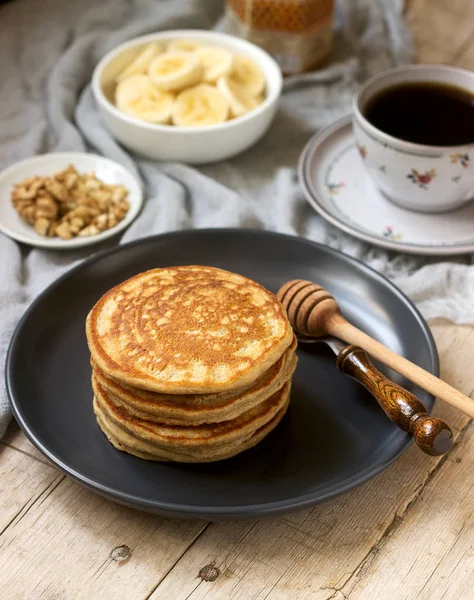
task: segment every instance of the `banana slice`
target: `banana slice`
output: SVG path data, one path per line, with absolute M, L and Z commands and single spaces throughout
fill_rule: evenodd
M 217 89 L 229 99 L 231 113 L 233 117 L 238 117 L 254 109 L 259 105 L 259 101 L 253 96 L 246 91 L 247 90 L 238 84 L 228 76 L 223 76 L 218 79 L 217 84 Z
M 234 55 L 233 69 L 230 77 L 233 81 L 241 86 L 248 93 L 254 96 L 258 96 L 263 93 L 265 86 L 265 78 L 263 72 L 257 63 L 252 59 L 243 55 Z
M 148 68 L 154 57 L 162 51 L 162 47 L 156 42 L 151 42 L 141 49 L 139 53 L 133 61 L 119 73 L 116 79 L 117 83 L 134 75 L 141 74 L 146 74 Z
M 211 125 L 224 122 L 227 118 L 229 114 L 229 102 L 227 98 L 213 86 L 202 83 L 179 93 L 174 103 L 173 109 L 172 120 L 175 125 L 187 127 Z
M 178 39 L 172 41 L 168 44 L 167 51 L 172 52 L 178 51 L 179 52 L 193 52 L 198 49 L 202 47 L 202 43 L 196 40 L 188 39 Z
M 148 122 L 165 124 L 170 122 L 174 100 L 174 96 L 172 93 L 159 89 L 147 75 L 135 75 L 118 83 L 115 94 L 116 104 L 119 109 L 123 112 L 138 119 Z
M 203 68 L 204 73 L 203 78 L 204 82 L 209 83 L 215 83 L 219 77 L 223 76 L 231 72 L 233 65 L 233 55 L 226 50 L 215 47 L 204 47 L 195 51 L 195 55 L 199 60 Z
M 163 90 L 172 91 L 178 91 L 196 84 L 201 81 L 203 73 L 201 64 L 195 54 L 182 52 L 171 52 L 162 54 L 154 58 L 149 66 L 148 73 L 156 85 Z

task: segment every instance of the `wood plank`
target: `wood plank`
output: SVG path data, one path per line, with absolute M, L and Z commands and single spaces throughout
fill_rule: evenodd
M 419 498 L 422 491 L 446 459 L 432 459 L 421 453 L 416 447 L 412 447 L 404 456 L 376 478 L 359 488 L 334 500 L 309 510 L 278 518 L 255 522 L 211 524 L 160 584 L 149 600 L 196 600 L 204 598 L 211 600 L 235 599 L 302 600 L 326 600 L 334 597 L 365 561 L 393 532 Z M 440 320 L 433 324 L 443 367 L 442 377 L 465 392 L 471 393 L 474 388 L 474 374 L 470 368 L 470 357 L 474 351 L 474 327 L 455 327 L 446 321 Z M 458 436 L 468 424 L 468 419 L 445 405 L 439 405 L 435 412 L 450 423 Z M 206 565 L 215 565 L 221 572 L 214 582 L 202 581 L 198 572 Z M 426 509 L 429 516 L 430 507 L 428 503 Z M 451 519 L 447 516 L 447 528 Z
M 364 600 L 368 598 L 388 598 L 414 600 L 466 600 L 473 597 L 474 579 L 474 481 L 472 475 L 474 471 L 474 427 L 472 423 L 467 433 L 449 458 L 426 487 L 413 508 L 377 553 L 369 556 L 359 570 L 342 590 L 343 597 L 349 600 Z
M 122 507 L 94 494 L 65 477 L 58 486 L 13 522 L 0 537 L 0 576 L 2 596 L 17 600 L 63 599 L 140 600 L 148 597 L 160 581 L 204 528 L 206 523 L 164 519 Z M 30 463 L 45 468 L 40 462 L 29 459 Z
M 16 517 L 26 510 L 47 490 L 58 482 L 63 477 L 55 469 L 11 448 L 0 446 L 0 535 Z

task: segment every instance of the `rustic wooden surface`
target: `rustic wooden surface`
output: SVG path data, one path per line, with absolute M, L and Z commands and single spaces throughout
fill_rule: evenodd
M 454 449 L 447 457 L 429 458 L 414 446 L 379 476 L 345 495 L 314 508 L 273 519 L 215 524 L 164 519 L 120 507 L 91 493 L 60 474 L 31 445 L 14 424 L 0 445 L 0 598 L 11 600 L 201 600 L 468 600 L 474 597 L 474 426 L 466 417 L 439 403 L 435 413 L 451 424 L 456 440 Z M 407 7 L 407 17 L 415 34 L 418 61 L 451 63 L 474 68 L 474 2 L 470 0 L 412 0 Z M 458 326 L 439 320 L 431 324 L 441 356 L 442 378 L 470 396 L 474 390 L 474 327 Z M 207 564 L 215 567 L 200 573 Z

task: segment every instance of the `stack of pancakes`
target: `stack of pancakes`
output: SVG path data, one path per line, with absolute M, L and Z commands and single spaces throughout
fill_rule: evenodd
M 145 459 L 187 462 L 210 462 L 230 457 L 255 445 L 274 429 L 286 412 L 290 396 L 291 378 L 296 366 L 296 341 L 284 309 L 273 294 L 258 284 L 242 276 L 212 267 L 185 266 L 151 270 L 135 276 L 112 289 L 99 300 L 87 317 L 86 331 L 91 357 L 95 412 L 99 426 L 115 447 Z

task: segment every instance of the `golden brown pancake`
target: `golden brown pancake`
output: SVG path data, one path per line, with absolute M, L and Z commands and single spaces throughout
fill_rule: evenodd
M 88 315 L 86 327 L 87 339 L 93 360 L 105 374 L 127 385 L 146 390 L 167 394 L 205 394 L 236 390 L 252 384 L 279 360 L 292 341 L 293 334 L 284 309 L 273 294 L 258 284 L 242 276 L 211 267 L 197 266 L 185 266 L 152 270 L 135 276 L 112 289 L 99 300 Z
M 291 382 L 286 383 L 279 391 L 262 403 L 241 414 L 235 419 L 219 423 L 206 424 L 195 426 L 172 426 L 135 418 L 124 409 L 116 406 L 111 402 L 106 391 L 95 381 L 93 384 L 94 396 L 98 405 L 117 426 L 134 436 L 149 442 L 159 448 L 170 449 L 181 452 L 197 454 L 206 453 L 212 449 L 242 441 L 248 438 L 259 428 L 274 417 L 286 400 Z
M 252 432 L 248 433 L 247 428 L 254 415 L 248 417 L 247 421 L 241 420 L 238 427 L 232 431 L 232 435 L 227 437 L 221 429 L 216 435 L 221 438 L 217 444 L 197 443 L 196 438 L 199 434 L 195 433 L 193 446 L 191 448 L 182 442 L 181 432 L 171 436 L 177 440 L 181 440 L 180 444 L 173 445 L 168 443 L 163 445 L 151 436 L 148 424 L 140 424 L 136 429 L 144 428 L 137 436 L 136 431 L 123 426 L 122 417 L 112 410 L 104 409 L 104 402 L 94 397 L 94 408 L 99 426 L 112 444 L 118 449 L 148 460 L 188 462 L 211 462 L 228 458 L 254 446 L 276 427 L 286 412 L 289 402 L 291 383 L 287 382 L 269 405 L 266 411 L 253 421 L 255 426 Z M 245 436 L 241 433 L 240 428 L 245 428 Z M 208 426 L 207 437 L 210 431 Z
M 296 367 L 297 359 L 295 352 L 296 342 L 296 337 L 291 345 L 277 362 L 252 385 L 240 390 L 215 394 L 201 395 L 190 394 L 188 395 L 162 394 L 136 389 L 121 383 L 104 374 L 97 366 L 93 365 L 93 377 L 106 392 L 109 399 L 113 404 L 126 410 L 132 415 L 137 418 L 170 425 L 197 425 L 205 423 L 215 423 L 233 419 L 250 408 L 262 402 L 279 390 L 292 375 Z

